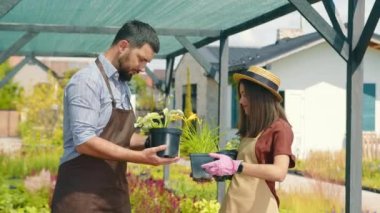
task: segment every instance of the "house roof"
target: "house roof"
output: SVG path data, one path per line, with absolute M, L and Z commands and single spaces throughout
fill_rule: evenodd
M 291 51 L 318 41 L 322 39 L 317 32 L 309 34 L 290 39 L 288 38 L 282 39 L 274 44 L 260 48 L 233 47 L 229 47 L 229 65 L 230 67 L 246 65 L 253 64 L 257 64 L 268 60 L 284 54 L 287 54 Z M 199 51 L 213 66 L 218 67 L 219 65 L 219 47 L 208 46 L 200 49 Z
M 49 56 L 74 56 L 83 57 L 94 56 L 107 49 L 120 26 L 129 20 L 136 19 L 149 23 L 157 30 L 162 48 L 155 58 L 175 57 L 187 52 L 177 38 L 184 35 L 194 46 L 198 48 L 220 39 L 220 36 L 228 36 L 256 26 L 296 10 L 287 0 L 222 0 L 193 1 L 183 0 L 115 0 L 111 1 L 77 0 L 2 0 L 0 4 L 0 58 L 7 54 L 16 55 Z M 313 3 L 320 0 L 308 0 Z
M 320 33 L 314 32 L 316 33 L 312 33 L 293 38 L 288 38 L 282 39 L 278 41 L 274 44 L 266 46 L 258 50 L 256 54 L 252 56 L 245 56 L 235 63 L 229 66 L 235 66 L 235 65 L 239 66 L 246 65 L 246 66 L 263 64 L 273 60 L 302 50 L 325 41 L 319 34 Z
M 264 65 L 274 60 L 284 57 L 288 55 L 316 45 L 326 41 L 316 32 L 307 34 L 293 38 L 285 38 L 278 41 L 274 44 L 259 48 L 231 47 L 230 46 L 229 53 L 229 62 L 230 70 L 234 70 L 244 68 L 248 66 L 257 65 Z M 218 67 L 219 48 L 217 47 L 208 46 L 200 49 L 200 51 L 207 60 L 215 66 Z M 380 35 L 374 34 L 371 40 L 369 45 L 373 48 L 380 49 Z
M 240 59 L 244 57 L 249 56 L 255 55 L 259 52 L 260 48 L 256 48 L 236 47 L 230 47 L 229 50 L 229 64 L 234 64 L 240 62 Z M 213 47 L 209 46 L 209 47 L 202 48 L 201 47 L 200 52 L 210 63 L 214 64 L 218 64 L 219 62 L 219 47 Z

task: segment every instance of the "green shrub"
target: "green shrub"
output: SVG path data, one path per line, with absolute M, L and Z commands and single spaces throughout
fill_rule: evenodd
M 365 186 L 373 188 L 380 189 L 380 160 L 375 160 L 371 161 L 363 161 L 362 176 L 362 185 Z
M 185 124 L 182 130 L 181 141 L 180 148 L 181 156 L 188 157 L 190 153 L 207 153 L 214 152 L 218 151 L 219 133 L 218 128 L 212 128 L 208 123 L 203 121 L 202 119 L 198 119 L 198 122 Z
M 43 168 L 49 170 L 52 174 L 56 174 L 58 169 L 59 161 L 62 151 L 61 147 L 52 148 L 24 149 L 18 153 L 14 153 L 11 155 L 0 155 L 0 177 L 9 178 L 24 178 L 29 175 L 40 172 Z
M 193 213 L 195 211 L 194 206 L 195 200 L 193 198 L 183 197 L 180 202 L 180 205 L 181 213 Z
M 345 152 L 337 152 L 319 151 L 317 152 L 311 152 L 305 160 L 297 160 L 296 169 L 301 171 L 315 178 L 324 180 L 333 181 L 341 183 L 345 183 Z M 374 160 L 370 161 L 366 160 L 362 160 L 362 186 L 378 189 L 380 189 L 380 160 Z M 330 162 L 327 164 L 324 162 Z
M 216 200 L 209 200 L 203 199 L 199 201 L 198 201 L 194 204 L 196 211 L 196 212 L 203 213 L 217 213 L 219 211 L 220 205 Z
M 0 110 L 15 110 L 18 102 L 19 102 L 21 98 L 23 93 L 23 89 L 16 83 L 15 83 L 11 80 L 1 88 L 0 89 Z M 2 64 L 0 64 L 0 81 L 4 79 L 4 78 L 11 70 L 12 69 L 9 64 L 8 61 L 7 61 Z
M 46 213 L 50 212 L 49 203 L 50 189 L 46 188 L 32 193 L 27 191 L 22 185 L 22 182 L 15 185 L 10 185 L 2 180 L 0 180 L 0 212 L 5 213 L 14 213 L 18 212 L 27 213 Z
M 61 145 L 63 140 L 62 135 L 63 137 L 63 89 L 58 82 L 54 80 L 51 74 L 49 74 L 50 83 L 38 84 L 40 85 L 34 87 L 32 94 L 24 96 L 22 102 L 19 103 L 18 109 L 26 119 L 20 124 L 20 131 L 23 142 L 24 145 L 35 146 L 42 146 Z
M 344 182 L 345 172 L 345 152 L 334 152 L 320 151 L 316 151 L 310 153 L 305 161 L 296 167 L 304 166 L 304 171 L 309 175 L 315 178 L 328 180 L 340 182 Z
M 280 204 L 280 213 L 306 213 L 304 212 L 313 213 L 329 212 L 340 213 L 344 213 L 342 201 L 338 201 L 339 197 L 325 197 L 321 191 L 313 191 L 309 192 L 293 191 L 289 192 L 279 191 L 279 195 L 281 203 Z
M 31 94 L 26 94 L 22 97 L 22 101 L 19 101 L 17 108 L 23 115 L 24 119 L 20 124 L 20 131 L 23 142 L 24 145 L 31 146 L 48 146 L 57 145 L 61 146 L 63 141 L 63 100 L 64 88 L 73 74 L 78 70 L 76 69 L 65 71 L 64 78 L 57 80 L 50 71 L 49 74 L 49 82 L 40 84 L 35 86 Z
M 204 199 L 197 201 L 192 198 L 182 198 L 181 201 L 180 205 L 181 213 L 216 213 L 219 211 L 220 205 L 216 200 L 208 200 Z
M 167 187 L 174 192 L 177 196 L 182 197 L 194 198 L 196 200 L 207 199 L 207 200 L 216 198 L 216 183 L 213 181 L 200 183 L 193 181 L 190 175 L 190 167 L 176 164 L 170 164 L 170 172 L 169 179 Z M 132 174 L 143 177 L 148 178 L 152 177 L 155 180 L 159 180 L 163 178 L 163 166 L 153 166 L 143 165 L 128 163 L 128 171 Z
M 164 184 L 162 180 L 154 180 L 150 178 L 143 180 L 132 174 L 129 174 L 128 177 L 129 188 L 131 205 L 132 205 L 132 212 L 179 212 L 179 198 L 169 191 L 164 188 Z
M 193 211 L 189 211 L 195 208 L 193 204 L 204 199 L 209 201 L 215 200 L 216 196 L 216 184 L 214 181 L 206 182 L 202 183 L 194 182 L 189 175 L 190 173 L 190 167 L 174 164 L 170 165 L 170 166 L 170 175 L 167 187 L 173 193 L 180 198 L 180 206 L 181 212 L 186 212 L 186 210 L 186 209 L 190 209 L 187 212 L 195 212 Z M 157 167 L 144 165 L 133 164 L 129 163 L 128 166 L 128 172 L 133 175 L 140 178 L 145 179 L 162 180 L 163 174 L 163 167 L 161 166 Z M 205 209 L 209 206 L 204 205 Z M 201 206 L 204 204 L 198 204 Z M 190 202 L 192 204 L 190 207 Z

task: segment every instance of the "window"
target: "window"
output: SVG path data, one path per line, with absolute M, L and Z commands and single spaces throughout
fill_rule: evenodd
M 362 126 L 363 131 L 374 131 L 375 129 L 375 109 L 376 89 L 376 85 L 372 83 L 373 84 L 364 84 L 363 87 L 363 97 L 362 120 L 363 128 Z

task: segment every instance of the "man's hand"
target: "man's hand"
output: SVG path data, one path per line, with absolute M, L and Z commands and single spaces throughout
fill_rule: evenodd
M 241 160 L 234 160 L 229 157 L 229 156 L 221 154 L 214 153 L 210 153 L 209 156 L 217 159 L 219 159 L 212 162 L 204 164 L 201 167 L 208 173 L 214 176 L 232 175 L 236 173 L 241 162 Z
M 147 137 L 143 135 L 136 133 L 134 133 L 131 138 L 129 148 L 133 150 L 143 150 L 145 147 L 146 149 L 145 144 L 145 143 L 147 139 Z
M 144 159 L 142 163 L 146 164 L 155 165 L 155 166 L 160 165 L 164 165 L 174 163 L 178 161 L 179 159 L 179 157 L 171 158 L 164 158 L 157 156 L 157 152 L 165 150 L 167 147 L 167 145 L 162 145 L 155 147 L 147 148 L 142 151 Z

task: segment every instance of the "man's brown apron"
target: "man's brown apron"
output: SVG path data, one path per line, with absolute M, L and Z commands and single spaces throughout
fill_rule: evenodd
M 57 180 L 52 202 L 52 212 L 57 213 L 65 212 L 72 213 L 117 212 L 123 213 L 131 211 L 128 190 L 128 185 L 125 174 L 126 172 L 126 162 L 122 161 L 116 161 L 104 160 L 83 154 L 62 164 L 59 168 Z M 102 138 L 110 141 L 118 145 L 125 147 L 129 146 L 130 140 L 134 130 L 135 115 L 132 110 L 124 110 L 115 108 L 116 104 L 110 87 L 109 82 L 102 65 L 97 58 L 96 63 L 105 81 L 112 98 L 112 113 L 109 121 L 100 136 Z

